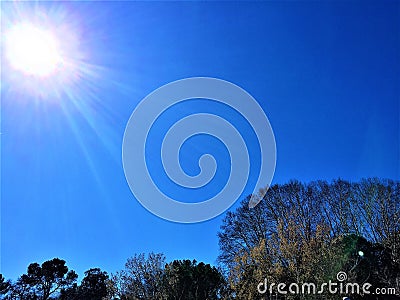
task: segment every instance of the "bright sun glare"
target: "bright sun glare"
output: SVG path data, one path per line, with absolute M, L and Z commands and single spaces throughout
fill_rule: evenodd
M 60 2 L 54 3 L 44 3 L 38 6 L 35 2 L 16 5 L 11 4 L 2 13 L 3 22 L 0 50 L 5 61 L 2 84 L 7 93 L 13 93 L 13 98 L 35 100 L 58 101 L 62 99 L 81 99 L 91 97 L 94 90 L 100 86 L 99 80 L 102 80 L 103 68 L 93 62 L 91 55 L 92 50 L 92 40 L 87 38 L 83 41 L 84 33 L 92 28 L 90 23 L 79 12 L 69 8 Z
M 28 75 L 32 75 L 42 77 L 48 76 L 55 72 L 60 64 L 62 63 L 62 58 L 59 51 L 57 38 L 49 31 L 45 29 L 42 29 L 28 23 L 23 23 L 21 24 L 14 25 L 6 35 L 6 55 L 12 67 Z

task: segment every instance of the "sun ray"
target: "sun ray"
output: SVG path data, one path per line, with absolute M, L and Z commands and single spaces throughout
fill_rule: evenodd
M 85 136 L 80 125 L 89 126 L 92 131 L 84 131 L 90 135 L 94 134 L 108 152 L 115 158 L 114 146 L 109 137 L 112 130 L 104 119 L 113 108 L 104 104 L 100 91 L 112 81 L 107 75 L 109 70 L 92 58 L 91 53 L 96 50 L 91 43 L 97 43 L 85 35 L 91 26 L 89 19 L 82 20 L 83 16 L 77 10 L 69 9 L 69 5 L 54 3 L 39 4 L 35 3 L 24 3 L 13 6 L 9 3 L 10 10 L 5 11 L 2 6 L 2 35 L 1 52 L 5 62 L 2 81 L 2 92 L 11 96 L 5 98 L 17 101 L 17 105 L 34 104 L 34 109 L 40 112 L 46 119 L 48 113 L 53 109 L 60 109 L 64 116 L 64 122 L 73 133 L 76 145 L 79 149 L 87 164 L 84 168 L 90 170 L 97 188 L 104 197 L 103 202 L 111 213 L 114 209 L 111 203 L 108 199 L 106 185 L 103 181 L 102 171 L 93 159 L 92 155 L 96 151 L 88 141 L 91 137 Z M 46 126 L 43 122 L 39 124 L 33 124 L 33 130 Z M 99 123 L 104 122 L 100 128 L 107 128 L 109 133 L 99 132 Z M 54 134 L 63 134 L 58 128 L 54 128 Z

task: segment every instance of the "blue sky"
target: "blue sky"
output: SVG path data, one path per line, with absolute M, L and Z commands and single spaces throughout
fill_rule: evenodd
M 144 209 L 131 193 L 122 169 L 121 150 L 124 131 L 130 115 L 141 100 L 152 91 L 169 82 L 188 77 L 205 76 L 220 78 L 241 86 L 257 100 L 269 118 L 276 138 L 277 162 L 273 183 L 284 183 L 291 179 L 303 181 L 341 178 L 352 180 L 373 176 L 400 179 L 400 3 L 395 1 L 374 1 L 194 2 L 75 2 L 1 3 L 3 17 L 15 18 L 15 11 L 22 10 L 31 14 L 66 14 L 65 20 L 78 27 L 86 61 L 95 71 L 90 80 L 82 81 L 57 97 L 40 97 L 20 87 L 30 78 L 9 79 L 16 76 L 2 57 L 1 125 L 1 272 L 8 278 L 15 278 L 24 272 L 28 264 L 58 257 L 65 259 L 68 266 L 80 274 L 92 267 L 99 267 L 109 272 L 121 269 L 128 257 L 141 252 L 163 252 L 168 260 L 189 258 L 214 264 L 219 253 L 217 234 L 224 214 L 200 224 L 177 224 L 160 219 Z M 227 151 L 216 141 L 200 137 L 182 148 L 182 166 L 189 172 L 196 173 L 196 161 L 191 154 L 207 151 L 207 145 L 217 149 L 214 155 L 223 162 Z M 200 101 L 185 110 L 210 110 L 209 106 Z M 222 184 L 226 172 L 222 169 L 216 188 Z M 153 131 L 153 137 L 162 136 L 163 129 Z M 151 160 L 151 169 L 157 168 L 157 160 Z

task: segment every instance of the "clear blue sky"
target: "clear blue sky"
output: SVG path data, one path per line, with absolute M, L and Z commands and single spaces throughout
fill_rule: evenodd
M 1 97 L 1 272 L 8 278 L 15 278 L 24 272 L 28 264 L 58 257 L 66 260 L 68 266 L 80 274 L 92 267 L 99 267 L 109 272 L 121 269 L 128 257 L 141 252 L 163 252 L 168 260 L 189 258 L 214 264 L 219 252 L 217 234 L 224 214 L 207 222 L 187 225 L 169 222 L 152 215 L 136 201 L 125 180 L 121 159 L 121 147 L 125 126 L 134 108 L 147 94 L 166 83 L 187 77 L 208 76 L 228 80 L 244 88 L 258 100 L 268 116 L 275 134 L 277 146 L 277 165 L 273 183 L 284 183 L 291 179 L 303 181 L 342 178 L 352 180 L 374 176 L 400 180 L 400 1 L 270 1 L 265 2 L 81 2 L 1 3 L 3 16 L 10 14 L 19 6 L 33 14 L 39 10 L 50 14 L 64 10 L 81 29 L 81 45 L 88 53 L 87 62 L 99 67 L 99 76 L 90 82 L 82 82 L 82 93 L 76 92 L 72 98 L 62 94 L 61 99 L 42 101 L 15 87 L 4 85 Z M 189 169 L 193 159 L 188 155 L 182 164 Z M 205 144 L 202 136 L 196 149 L 201 152 Z M 224 155 L 223 147 L 217 153 Z M 2 74 L 5 79 L 12 74 Z

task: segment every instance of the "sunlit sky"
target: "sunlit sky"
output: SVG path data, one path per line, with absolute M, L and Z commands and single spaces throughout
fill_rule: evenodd
M 269 118 L 276 138 L 277 162 L 273 183 L 284 183 L 292 179 L 303 181 L 342 178 L 355 181 L 365 177 L 400 178 L 400 2 L 391 1 L 179 2 L 109 2 L 1 2 L 2 22 L 1 38 L 16 22 L 29 20 L 61 32 L 68 67 L 45 79 L 24 74 L 10 64 L 2 50 L 1 129 L 1 272 L 8 278 L 16 279 L 31 262 L 41 262 L 56 257 L 61 258 L 82 277 L 84 271 L 92 267 L 99 267 L 109 272 L 120 270 L 128 257 L 141 252 L 163 252 L 169 260 L 187 258 L 214 264 L 219 253 L 217 233 L 225 214 L 199 224 L 182 224 L 166 221 L 151 214 L 134 198 L 125 179 L 121 161 L 122 141 L 126 124 L 133 110 L 146 95 L 164 84 L 187 77 L 206 76 L 228 80 L 247 90 L 260 104 Z M 226 150 L 218 141 L 202 136 L 182 148 L 182 166 L 189 172 L 196 173 L 197 163 L 193 156 L 212 151 L 222 167 L 221 179 L 225 177 Z M 208 104 L 199 100 L 192 105 L 170 113 L 170 117 L 193 111 L 212 110 Z M 157 177 L 157 151 L 152 151 L 149 166 Z M 151 134 L 154 138 L 163 138 L 162 121 Z M 224 180 L 216 181 L 214 187 L 201 194 L 200 198 L 220 187 Z M 220 114 L 230 115 L 229 111 L 216 107 Z M 188 198 L 181 201 L 197 201 Z

